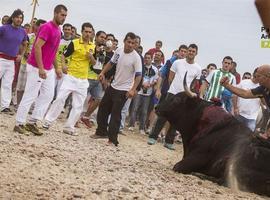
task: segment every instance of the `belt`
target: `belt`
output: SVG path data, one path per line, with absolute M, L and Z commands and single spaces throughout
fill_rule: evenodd
M 16 57 L 9 56 L 2 53 L 0 53 L 0 58 L 3 58 L 7 60 L 11 60 L 15 61 L 16 59 Z

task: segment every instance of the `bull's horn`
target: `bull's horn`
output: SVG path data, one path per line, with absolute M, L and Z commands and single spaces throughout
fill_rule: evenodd
M 188 86 L 187 85 L 186 78 L 187 74 L 187 70 L 184 77 L 184 79 L 183 83 L 185 92 L 188 96 L 192 98 L 197 97 L 197 94 L 192 92 Z M 195 80 L 191 81 L 194 82 L 194 81 Z

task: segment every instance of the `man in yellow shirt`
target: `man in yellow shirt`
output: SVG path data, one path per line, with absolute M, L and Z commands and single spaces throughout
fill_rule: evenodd
M 95 49 L 95 45 L 90 41 L 91 35 L 94 30 L 93 26 L 89 23 L 84 23 L 82 26 L 82 37 L 78 39 L 74 39 L 68 46 L 66 51 L 64 53 L 64 57 L 70 57 L 69 63 L 67 67 L 67 74 L 64 78 L 58 94 L 55 100 L 52 104 L 45 118 L 45 123 L 43 124 L 43 128 L 48 129 L 53 121 L 55 121 L 60 114 L 64 106 L 66 100 L 69 94 L 72 93 L 72 108 L 69 115 L 68 119 L 64 126 L 63 132 L 72 135 L 76 135 L 74 126 L 78 120 L 83 109 L 83 104 L 87 96 L 87 89 L 89 85 L 88 80 L 88 76 L 89 64 L 95 64 L 95 60 L 93 54 Z

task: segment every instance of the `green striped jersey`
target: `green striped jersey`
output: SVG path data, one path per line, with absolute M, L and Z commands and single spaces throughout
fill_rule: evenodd
M 210 99 L 214 97 L 215 98 L 221 98 L 222 92 L 223 92 L 225 88 L 220 84 L 220 81 L 222 77 L 227 76 L 229 79 L 230 84 L 236 85 L 236 81 L 235 77 L 232 73 L 224 71 L 221 69 L 220 69 L 212 71 L 207 77 L 206 80 L 209 84 L 209 87 L 207 93 L 206 100 L 209 101 L 210 101 Z

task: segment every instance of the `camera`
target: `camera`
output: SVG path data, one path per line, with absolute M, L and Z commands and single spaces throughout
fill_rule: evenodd
M 99 50 L 100 51 L 97 51 L 96 55 L 100 63 L 101 62 L 103 65 L 105 61 L 105 46 L 102 44 L 98 46 L 100 47 Z
M 147 88 L 143 88 L 143 94 L 147 94 Z

